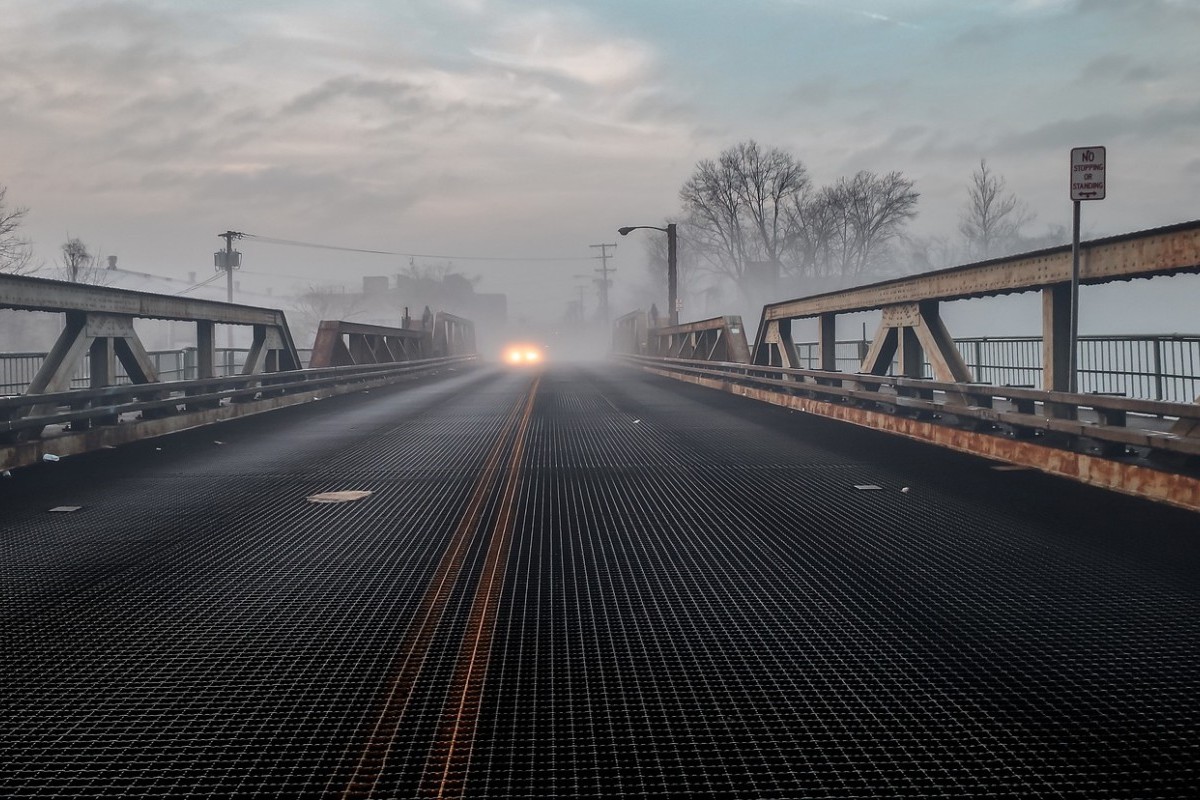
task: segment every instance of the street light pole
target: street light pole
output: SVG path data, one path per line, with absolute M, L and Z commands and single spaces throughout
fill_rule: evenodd
M 677 259 L 677 231 L 675 223 L 669 223 L 666 228 L 668 243 L 668 297 L 670 326 L 675 326 L 679 324 L 678 292 Z
M 668 302 L 669 324 L 673 326 L 679 325 L 677 258 L 677 227 L 675 223 L 669 223 L 665 228 L 654 226 L 630 226 L 619 228 L 618 233 L 623 236 L 628 235 L 631 231 L 639 229 L 649 229 L 661 231 L 667 234 L 668 246 Z

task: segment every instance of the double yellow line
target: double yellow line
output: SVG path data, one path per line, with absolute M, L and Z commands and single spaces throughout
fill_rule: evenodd
M 346 799 L 372 796 L 387 763 L 397 733 L 411 701 L 430 646 L 460 575 L 471 543 L 479 529 L 488 500 L 499 481 L 503 479 L 498 510 L 439 726 L 421 778 L 420 795 L 443 798 L 462 797 L 479 715 L 506 561 L 515 521 L 515 506 L 527 433 L 540 380 L 540 375 L 510 412 L 477 478 L 468 506 L 418 608 L 415 625 L 411 625 L 398 651 L 381 709 L 352 774 L 339 796 Z

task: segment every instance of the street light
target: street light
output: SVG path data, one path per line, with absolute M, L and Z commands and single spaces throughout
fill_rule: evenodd
M 678 325 L 677 288 L 677 232 L 675 223 L 669 223 L 665 228 L 654 226 L 631 226 L 618 228 L 618 233 L 623 236 L 628 235 L 631 231 L 639 229 L 649 229 L 661 231 L 666 233 L 668 242 L 668 300 L 669 322 L 671 326 Z

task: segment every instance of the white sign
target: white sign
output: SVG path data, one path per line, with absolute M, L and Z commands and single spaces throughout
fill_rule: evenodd
M 1071 154 L 1070 194 L 1073 201 L 1100 200 L 1105 199 L 1106 147 L 1073 147 Z

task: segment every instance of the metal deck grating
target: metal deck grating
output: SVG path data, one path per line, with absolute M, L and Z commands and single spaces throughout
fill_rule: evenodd
M 511 543 L 466 786 L 470 796 L 1023 797 L 1188 797 L 1200 792 L 1200 606 L 1194 573 L 1180 567 L 1200 563 L 1194 517 L 1026 474 L 996 475 L 980 462 L 633 373 L 551 369 L 541 383 L 528 433 Z M 364 747 L 417 610 L 466 506 L 488 448 L 529 379 L 483 372 L 280 412 L 269 420 L 227 425 L 38 471 L 46 485 L 18 496 L 6 487 L 0 542 L 3 618 L 0 794 L 11 796 L 338 797 Z M 438 736 L 491 529 L 503 507 L 496 487 L 486 497 L 480 521 L 393 742 L 374 796 L 413 796 Z M 314 508 L 303 496 L 334 488 L 369 488 L 377 493 L 361 503 Z M 48 515 L 44 508 L 67 501 L 85 506 L 74 514 Z

